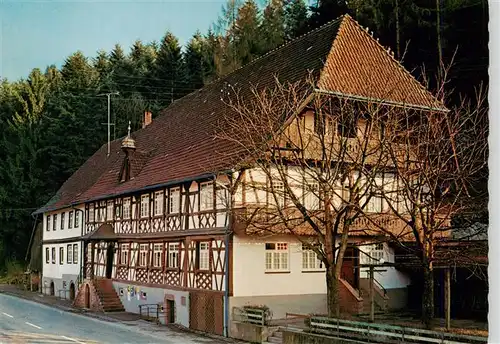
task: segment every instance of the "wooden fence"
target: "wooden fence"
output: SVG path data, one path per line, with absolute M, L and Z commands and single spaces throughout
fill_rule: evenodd
M 480 344 L 487 343 L 487 337 L 461 335 L 438 331 L 431 331 L 427 330 L 397 326 L 378 324 L 359 322 L 322 317 L 311 317 L 310 322 L 310 332 L 320 334 L 361 341 L 364 343 L 393 343 L 424 344 L 428 343 L 445 344 Z

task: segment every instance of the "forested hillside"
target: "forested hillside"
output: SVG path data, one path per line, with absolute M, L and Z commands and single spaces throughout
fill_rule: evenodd
M 463 96 L 473 96 L 475 87 L 487 82 L 488 56 L 488 5 L 486 0 L 356 0 L 344 1 L 328 0 L 308 2 L 301 0 L 270 0 L 266 2 L 229 0 L 210 32 L 195 32 L 185 47 L 180 47 L 178 39 L 169 31 L 157 42 L 135 42 L 132 47 L 115 46 L 112 51 L 98 51 L 95 56 L 84 56 L 80 51 L 68 56 L 60 69 L 52 65 L 44 69 L 34 68 L 26 80 L 1 80 L 0 92 L 0 269 L 7 259 L 24 259 L 35 219 L 30 214 L 50 199 L 65 180 L 107 140 L 107 99 L 102 93 L 119 91 L 111 99 L 112 119 L 116 124 L 111 133 L 113 139 L 124 135 L 129 119 L 133 124 L 133 130 L 140 128 L 141 115 L 146 110 L 152 111 L 154 116 L 173 101 L 232 71 L 282 44 L 347 12 L 364 26 L 368 26 L 381 43 L 392 50 L 398 59 L 421 80 L 425 77 L 433 88 L 442 63 L 446 66 L 454 61 L 446 88 L 453 93 L 447 101 L 456 102 Z

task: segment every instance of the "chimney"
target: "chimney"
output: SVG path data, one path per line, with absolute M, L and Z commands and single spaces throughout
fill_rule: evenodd
M 142 128 L 144 128 L 149 125 L 152 121 L 152 113 L 148 111 L 147 110 L 144 114 Z

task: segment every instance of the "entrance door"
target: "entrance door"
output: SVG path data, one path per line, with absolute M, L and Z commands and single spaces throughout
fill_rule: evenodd
M 110 243 L 111 244 L 108 244 L 106 255 L 106 278 L 111 279 L 112 277 L 113 264 L 114 252 L 114 244 Z
M 55 289 L 54 282 L 51 282 L 50 285 L 50 295 L 53 296 L 55 295 Z
M 359 288 L 359 251 L 357 247 L 349 245 L 346 249 L 342 266 L 341 271 L 341 277 L 345 280 L 352 286 L 357 289 Z
M 175 304 L 174 300 L 166 300 L 166 322 L 169 324 L 175 323 Z
M 69 293 L 70 295 L 70 300 L 74 300 L 75 296 L 75 284 L 72 282 L 71 281 Z

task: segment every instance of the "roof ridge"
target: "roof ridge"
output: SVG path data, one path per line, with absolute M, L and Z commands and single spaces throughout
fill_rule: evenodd
M 403 66 L 401 62 L 393 56 L 395 55 L 390 53 L 391 48 L 389 47 L 386 49 L 379 41 L 379 39 L 373 36 L 373 30 L 370 35 L 369 31 L 369 27 L 363 28 L 360 23 L 350 16 L 351 15 L 346 14 L 345 17 L 350 19 L 357 27 L 361 29 L 360 31 L 369 36 L 376 44 L 379 48 L 383 50 L 386 55 L 390 57 L 393 61 L 397 63 L 398 68 L 403 71 L 403 73 L 409 75 L 411 80 L 415 83 L 423 90 L 430 95 L 431 95 L 434 100 L 445 109 L 447 109 L 443 102 L 439 100 L 419 81 Z
M 326 28 L 327 27 L 337 23 L 337 22 L 342 20 L 345 17 L 351 17 L 347 14 L 345 14 L 325 23 L 317 28 L 311 30 L 295 38 L 283 43 L 280 45 L 262 55 L 257 57 L 251 61 L 235 69 L 229 73 L 211 82 L 204 86 L 207 86 L 217 82 L 222 81 L 240 70 L 246 67 L 250 66 L 275 52 L 304 38 Z

